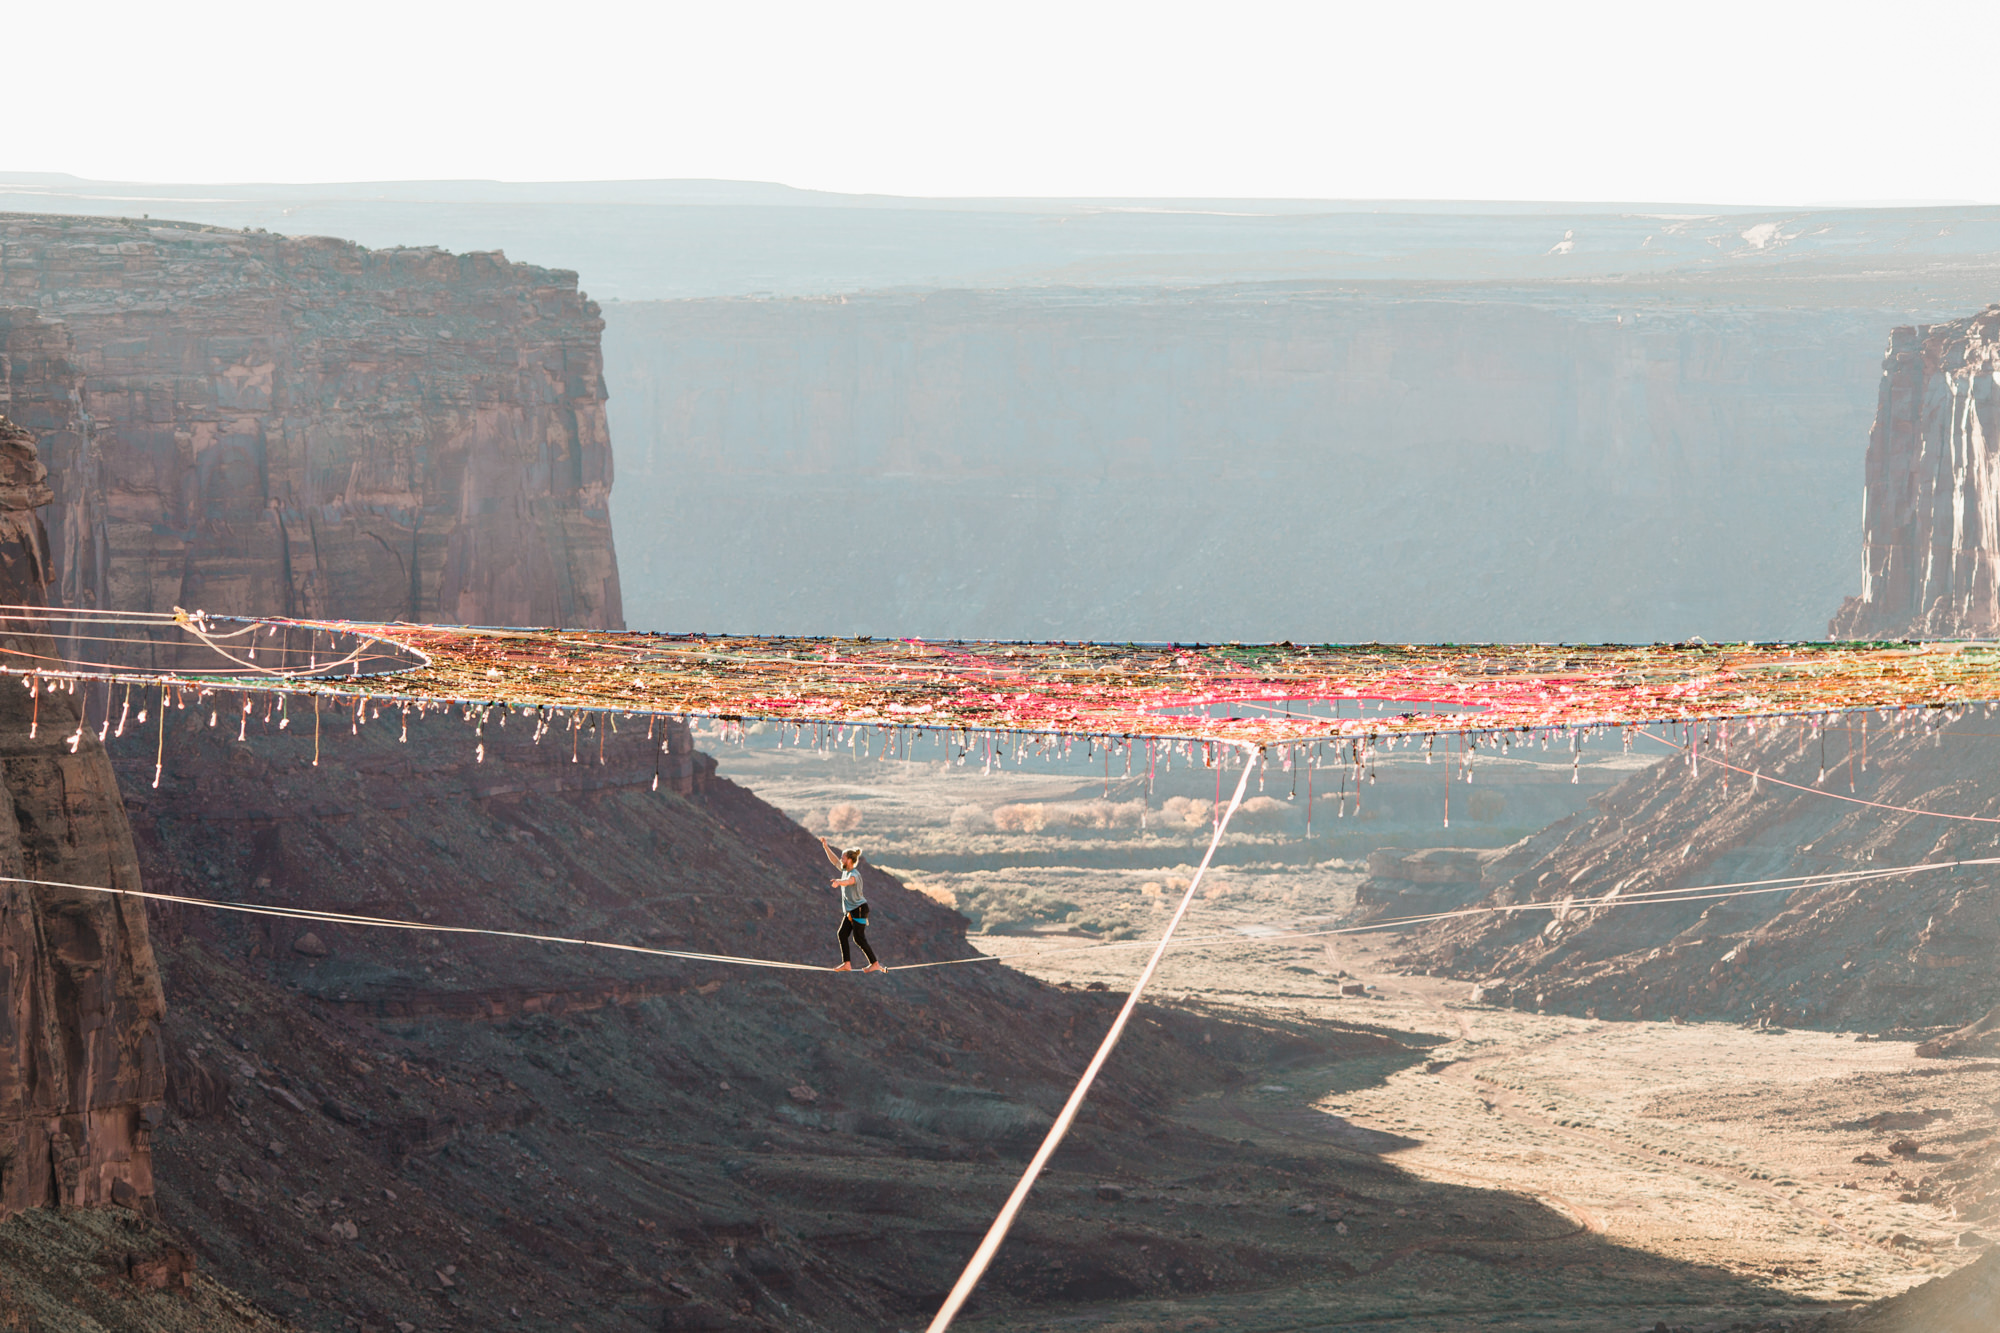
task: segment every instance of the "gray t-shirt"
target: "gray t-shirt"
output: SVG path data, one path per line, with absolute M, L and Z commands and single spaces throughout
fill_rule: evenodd
M 840 884 L 842 909 L 845 914 L 863 905 L 865 901 L 857 866 L 843 868 L 842 873 L 843 879 L 850 881 Z

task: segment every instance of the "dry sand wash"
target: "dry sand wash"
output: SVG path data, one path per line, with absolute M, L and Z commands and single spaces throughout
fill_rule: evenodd
M 1896 1293 L 1968 1262 L 1983 1243 L 1933 1191 L 1963 1151 L 1995 1136 L 2000 1064 L 1919 1061 L 1910 1044 L 1712 1024 L 1608 1023 L 1463 1005 L 1464 986 L 1391 970 L 1388 941 L 1344 942 L 1338 948 L 1269 946 L 1179 956 L 1163 979 L 1164 993 L 1299 1021 L 1373 1019 L 1425 1051 L 1330 1065 L 1307 1061 L 1239 1087 L 1195 1097 L 1180 1113 L 1190 1127 L 1254 1144 L 1275 1169 L 1249 1177 L 1227 1174 L 1127 1205 L 1133 1216 L 1226 1239 L 1254 1211 L 1351 1270 L 1292 1285 L 1171 1302 L 1140 1301 L 1064 1320 L 993 1321 L 990 1327 L 1223 1328 L 1243 1331 L 1363 1326 L 1435 1333 L 1469 1327 L 1615 1330 L 1796 1320 Z M 1312 1188 L 1288 1173 L 1331 1161 L 1369 1172 L 1364 1194 Z M 1086 953 L 1034 965 L 1048 977 L 1093 980 L 1114 954 Z M 1336 995 L 1336 982 L 1376 987 L 1366 998 Z

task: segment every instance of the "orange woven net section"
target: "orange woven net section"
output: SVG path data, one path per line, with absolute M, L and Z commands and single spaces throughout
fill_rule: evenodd
M 184 680 L 205 688 L 306 690 L 319 693 L 823 724 L 1192 739 L 1231 743 L 1270 744 L 1337 736 L 1613 726 L 1673 720 L 1834 712 L 1861 708 L 1944 707 L 2000 698 L 2000 645 L 1883 643 L 1606 646 L 1480 645 L 1139 645 L 800 638 L 492 629 L 321 621 L 214 621 L 196 625 L 265 645 L 255 670 L 216 664 L 202 672 L 118 672 L 119 678 Z M 304 666 L 308 641 L 314 676 L 282 675 Z

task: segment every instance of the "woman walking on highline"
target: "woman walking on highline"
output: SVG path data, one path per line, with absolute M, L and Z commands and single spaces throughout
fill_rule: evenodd
M 850 939 L 857 943 L 868 960 L 865 972 L 882 972 L 886 970 L 873 952 L 866 938 L 868 907 L 858 873 L 858 864 L 862 854 L 860 848 L 850 848 L 838 853 L 823 836 L 820 840 L 827 858 L 841 873 L 830 885 L 840 890 L 843 919 L 838 936 L 843 961 L 833 971 L 851 971 Z

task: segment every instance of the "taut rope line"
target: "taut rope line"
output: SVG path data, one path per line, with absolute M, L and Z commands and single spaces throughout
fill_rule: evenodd
M 1472 908 L 1382 920 L 1354 926 L 1253 936 L 1231 935 L 1200 936 L 1172 941 L 1179 948 L 1238 945 L 1251 947 L 1339 935 L 1370 933 L 1463 918 L 1540 911 L 1594 912 L 1616 908 L 1721 900 L 1871 881 L 1942 870 L 2000 865 L 2000 856 L 1864 870 L 1649 891 L 1608 899 L 1565 899 Z M 781 960 L 654 948 L 611 941 L 376 917 L 314 909 L 227 902 L 166 893 L 0 875 L 0 882 L 107 894 L 261 916 L 349 926 L 483 936 L 579 946 L 694 961 L 806 971 L 831 971 L 824 966 Z M 1041 959 L 1101 950 L 1143 948 L 1161 941 L 1113 941 L 1008 954 L 987 954 L 898 965 L 893 972 L 966 964 Z
M 1972 822 L 2000 823 L 2000 817 L 1960 814 L 1907 807 L 1878 802 L 1787 781 L 1728 763 L 1710 756 L 1701 761 L 1765 782 L 1869 808 L 1914 815 Z M 1644 727 L 1638 727 L 1637 734 L 1685 754 L 1687 747 L 1654 735 Z
M 1100 1045 L 1042 1143 L 930 1325 L 926 1333 L 944 1333 L 972 1293 L 998 1251 L 1035 1182 L 1069 1130 L 1094 1081 L 1119 1040 L 1141 996 L 1159 966 L 1177 926 L 1188 911 L 1204 873 L 1208 869 L 1230 819 L 1241 802 L 1258 757 L 1255 751 L 1245 746 L 1243 774 L 1226 810 L 1219 819 L 1207 850 L 1171 920 Z

